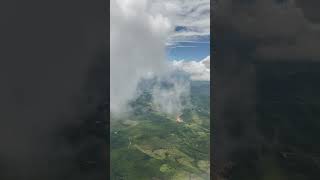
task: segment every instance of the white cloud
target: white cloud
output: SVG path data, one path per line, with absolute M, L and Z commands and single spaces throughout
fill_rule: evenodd
M 147 76 L 151 73 L 157 74 L 167 70 L 165 51 L 165 43 L 171 28 L 169 20 L 160 14 L 154 15 L 147 12 L 148 2 L 150 1 L 142 0 L 110 0 L 110 6 L 111 17 L 110 20 L 110 71 L 110 108 L 112 113 L 117 114 L 123 114 L 128 108 L 126 107 L 129 100 L 130 100 L 136 96 L 136 89 L 139 82 L 142 78 Z
M 164 112 L 171 115 L 176 115 L 180 114 L 184 107 L 188 106 L 190 102 L 189 96 L 190 90 L 190 81 L 182 75 L 181 77 L 173 72 L 172 72 L 164 76 L 162 76 L 155 85 L 152 90 L 152 96 L 153 104 L 162 112 Z M 164 82 L 168 85 L 164 86 L 162 85 L 161 82 Z
M 178 48 L 193 48 L 198 46 L 184 46 L 180 45 L 176 45 L 174 46 L 170 46 L 167 48 L 173 48 L 171 49 Z
M 190 74 L 192 80 L 210 81 L 210 56 L 207 57 L 200 61 L 186 61 L 182 60 L 178 61 L 173 61 L 173 65 L 176 69 L 184 71 Z
M 165 0 L 110 0 L 110 25 L 110 110 L 112 115 L 122 115 L 129 111 L 128 102 L 134 99 L 138 95 L 137 86 L 142 79 L 154 76 L 165 79 L 175 85 L 170 89 L 154 88 L 154 102 L 161 106 L 162 110 L 168 113 L 176 113 L 182 109 L 183 104 L 180 98 L 184 95 L 188 94 L 189 88 L 185 81 L 178 81 L 165 77 L 173 71 L 176 67 L 167 61 L 165 52 L 166 44 L 175 43 L 182 40 L 187 41 L 197 40 L 198 37 L 209 33 L 208 29 L 209 25 L 209 12 L 205 12 L 209 7 L 209 0 L 190 1 L 174 0 L 173 1 Z M 185 71 L 191 73 L 193 79 L 198 80 L 202 79 L 205 80 L 209 79 L 203 68 L 205 61 L 185 63 L 181 66 Z M 176 33 L 173 28 L 178 25 L 185 26 L 189 29 L 186 32 Z M 158 97 L 162 97 L 166 96 L 159 101 Z M 167 102 L 171 105 L 164 106 Z M 191 65 L 197 68 L 188 67 Z
M 173 27 L 177 26 L 181 26 L 187 29 L 178 32 L 172 31 L 168 39 L 169 43 L 175 41 L 196 40 L 204 36 L 210 36 L 210 0 L 155 0 L 151 0 L 149 11 L 153 13 L 159 13 L 164 15 L 168 17 L 172 22 Z

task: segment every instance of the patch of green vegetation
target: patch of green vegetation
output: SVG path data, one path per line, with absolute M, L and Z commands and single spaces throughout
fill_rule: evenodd
M 197 166 L 198 166 L 200 170 L 207 172 L 208 172 L 209 169 L 210 171 L 210 165 L 209 161 L 205 160 L 200 160 L 197 162 Z
M 209 153 L 210 123 L 209 112 L 209 83 L 200 84 L 195 85 L 192 90 L 191 98 L 192 108 L 185 108 L 181 117 L 185 122 L 177 123 L 174 116 L 170 116 L 155 110 L 151 102 L 150 94 L 144 93 L 131 104 L 134 113 L 128 119 L 113 119 L 111 129 L 111 179 L 116 180 L 120 179 L 127 180 L 149 180 L 153 179 L 180 180 L 190 179 L 199 180 L 205 180 L 209 179 Z
M 166 173 L 170 173 L 175 170 L 170 166 L 167 164 L 163 164 L 162 166 L 161 164 L 160 170 L 161 172 Z
M 178 171 L 172 178 L 172 180 L 183 180 L 190 179 L 190 173 L 189 173 L 185 171 Z
M 122 124 L 126 126 L 134 126 L 138 124 L 138 122 L 137 121 L 129 120 L 125 120 L 121 122 L 123 123 Z

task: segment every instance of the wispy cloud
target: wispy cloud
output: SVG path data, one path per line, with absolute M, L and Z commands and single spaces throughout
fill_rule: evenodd
M 112 114 L 119 115 L 128 112 L 128 102 L 138 96 L 137 89 L 140 81 L 145 78 L 156 76 L 173 84 L 172 88 L 168 89 L 159 88 L 154 90 L 154 94 L 160 97 L 167 97 L 173 107 L 180 107 L 176 109 L 171 108 L 163 110 L 169 113 L 174 113 L 182 108 L 181 100 L 181 95 L 187 95 L 189 90 L 188 84 L 183 84 L 186 82 L 164 77 L 178 67 L 191 74 L 191 78 L 196 79 L 208 79 L 203 61 L 199 62 L 185 62 L 181 63 L 177 62 L 174 66 L 167 60 L 165 52 L 166 46 L 172 46 L 172 48 L 193 48 L 197 46 L 191 44 L 187 45 L 176 42 L 189 41 L 197 41 L 203 39 L 202 36 L 209 36 L 209 8 L 210 0 L 187 1 L 179 0 L 111 0 L 110 38 L 111 42 L 110 53 L 110 109 Z M 185 27 L 182 31 L 176 32 L 174 28 L 178 26 Z M 155 96 L 155 102 L 161 105 L 163 101 L 158 101 Z
M 164 76 L 160 77 L 155 85 L 152 89 L 152 99 L 153 103 L 158 110 L 162 112 L 164 112 L 170 115 L 174 115 L 175 116 L 181 113 L 181 112 L 185 107 L 189 105 L 190 101 L 190 82 L 188 78 L 183 74 L 180 74 L 176 72 L 173 71 L 168 74 Z M 162 84 L 165 83 L 165 85 Z
M 110 65 L 110 109 L 113 114 L 122 114 L 128 110 L 128 102 L 136 96 L 136 89 L 139 82 L 143 77 L 148 77 L 150 73 L 156 74 L 166 70 L 165 42 L 171 28 L 169 19 L 160 14 L 151 14 L 147 11 L 150 1 L 142 0 L 111 0 L 110 5 L 111 16 L 110 21 L 111 25 L 110 28 L 110 60 L 111 58 Z
M 190 74 L 191 79 L 193 80 L 210 81 L 210 56 L 207 57 L 200 61 L 183 61 L 185 60 L 173 61 L 172 63 L 173 65 L 176 69 L 181 70 L 189 74 Z
M 199 0 L 195 1 L 191 0 L 151 0 L 150 7 L 150 12 L 157 14 L 161 14 L 168 17 L 174 27 L 184 27 L 179 31 L 172 31 L 168 39 L 169 42 L 180 41 L 184 41 L 197 40 L 204 36 L 210 36 L 210 0 Z
M 180 45 L 182 46 L 169 46 L 168 48 L 174 49 L 175 48 L 193 48 L 198 46 L 184 46 Z
M 173 41 L 172 43 L 176 44 L 177 43 L 191 43 L 202 44 L 202 43 L 206 44 L 210 44 L 210 42 L 208 41 Z

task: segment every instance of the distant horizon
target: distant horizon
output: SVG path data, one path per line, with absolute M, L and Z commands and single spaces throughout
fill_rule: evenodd
M 169 61 L 177 60 L 192 61 L 200 61 L 208 56 L 210 56 L 210 35 L 209 35 L 204 38 L 191 41 L 184 41 L 176 42 L 175 44 L 171 45 L 170 44 L 166 46 L 166 54 Z

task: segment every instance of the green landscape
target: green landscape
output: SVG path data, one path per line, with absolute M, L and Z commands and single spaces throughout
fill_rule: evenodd
M 118 118 L 112 117 L 110 138 L 111 146 L 111 180 L 186 180 L 190 179 L 195 180 L 206 180 L 210 179 L 210 165 L 209 161 L 210 147 L 210 85 L 209 81 L 192 81 L 191 86 L 190 97 L 191 105 L 184 108 L 179 116 L 169 115 L 160 111 L 153 105 L 151 92 L 146 89 L 137 99 L 131 102 L 132 112 L 128 118 Z

